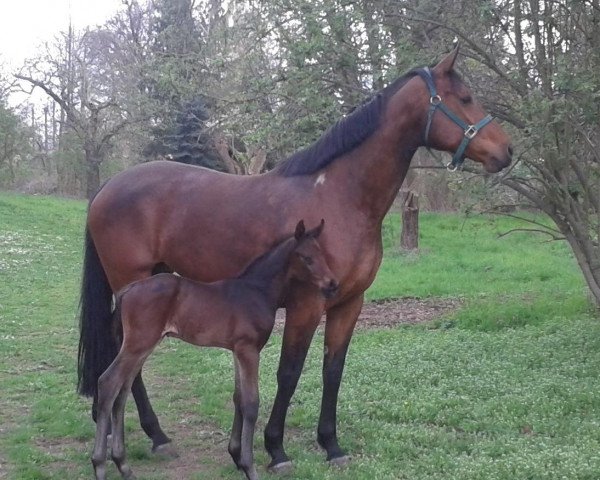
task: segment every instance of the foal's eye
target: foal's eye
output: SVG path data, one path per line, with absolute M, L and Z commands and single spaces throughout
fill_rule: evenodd
M 301 256 L 302 260 L 308 265 L 312 265 L 313 263 L 313 259 L 311 257 L 305 256 Z
M 460 97 L 460 102 L 465 105 L 472 103 L 472 99 L 473 100 L 471 96 Z

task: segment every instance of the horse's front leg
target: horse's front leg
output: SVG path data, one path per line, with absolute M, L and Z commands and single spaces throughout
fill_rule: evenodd
M 323 303 L 311 303 L 307 302 L 288 303 L 287 308 L 282 347 L 277 375 L 278 387 L 271 414 L 264 433 L 265 446 L 272 460 L 268 467 L 271 472 L 276 473 L 284 472 L 290 469 L 292 465 L 283 447 L 283 441 L 285 421 L 290 400 L 296 388 L 313 335 L 322 315 L 323 309 Z
M 318 429 L 318 443 L 326 450 L 328 462 L 339 465 L 347 463 L 349 458 L 339 446 L 336 428 L 337 421 L 336 414 L 338 396 L 346 355 L 356 322 L 362 308 L 364 296 L 362 294 L 328 310 L 325 331 L 324 357 L 323 368 L 323 392 Z

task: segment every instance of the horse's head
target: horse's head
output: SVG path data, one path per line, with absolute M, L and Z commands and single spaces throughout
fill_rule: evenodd
M 288 273 L 288 277 L 303 282 L 311 283 L 317 287 L 326 298 L 330 298 L 336 294 L 339 286 L 325 259 L 323 252 L 317 239 L 320 235 L 324 226 L 324 219 L 318 226 L 311 230 L 306 230 L 303 220 L 300 220 L 296 227 L 295 233 L 295 237 L 297 244 L 291 255 Z
M 454 70 L 454 66 L 458 53 L 458 46 L 431 69 L 417 69 L 418 77 L 415 81 L 419 82 L 423 91 L 422 97 L 427 101 L 422 106 L 425 114 L 424 141 L 426 146 L 451 153 L 454 157 L 448 168 L 456 169 L 466 157 L 481 163 L 488 172 L 497 172 L 508 166 L 512 159 L 512 148 L 510 139 L 501 126 L 486 113 Z

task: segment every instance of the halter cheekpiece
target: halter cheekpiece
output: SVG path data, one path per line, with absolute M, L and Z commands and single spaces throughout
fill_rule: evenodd
M 439 109 L 451 120 L 461 128 L 463 129 L 463 138 L 451 160 L 446 166 L 448 170 L 453 171 L 457 170 L 462 164 L 465 158 L 465 151 L 468 145 L 481 129 L 493 120 L 492 115 L 488 115 L 475 124 L 468 124 L 460 118 L 445 105 L 437 91 L 433 79 L 431 70 L 427 67 L 417 70 L 417 74 L 421 77 L 428 87 L 430 98 L 429 102 L 430 104 L 424 137 L 425 141 L 425 146 L 428 147 L 428 140 L 434 113 Z

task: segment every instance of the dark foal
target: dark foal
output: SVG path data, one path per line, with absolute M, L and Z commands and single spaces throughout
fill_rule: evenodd
M 110 428 L 112 411 L 112 458 L 124 479 L 133 479 L 132 471 L 126 462 L 124 443 L 124 411 L 128 393 L 144 362 L 164 336 L 173 336 L 196 345 L 226 348 L 233 352 L 235 368 L 234 420 L 228 449 L 237 467 L 243 471 L 249 480 L 259 479 L 253 461 L 253 438 L 259 403 L 258 380 L 259 354 L 271 334 L 274 323 L 276 309 L 282 304 L 287 288 L 291 282 L 298 282 L 318 288 L 326 298 L 333 296 L 338 288 L 317 241 L 324 225 L 324 220 L 314 230 L 306 231 L 302 220 L 298 223 L 294 236 L 284 241 L 249 265 L 241 276 L 234 279 L 207 283 L 199 283 L 172 274 L 161 274 L 130 284 L 117 295 L 116 321 L 122 326 L 123 341 L 119 354 L 98 381 L 98 414 L 95 444 L 92 459 L 97 480 L 106 479 L 107 434 Z

